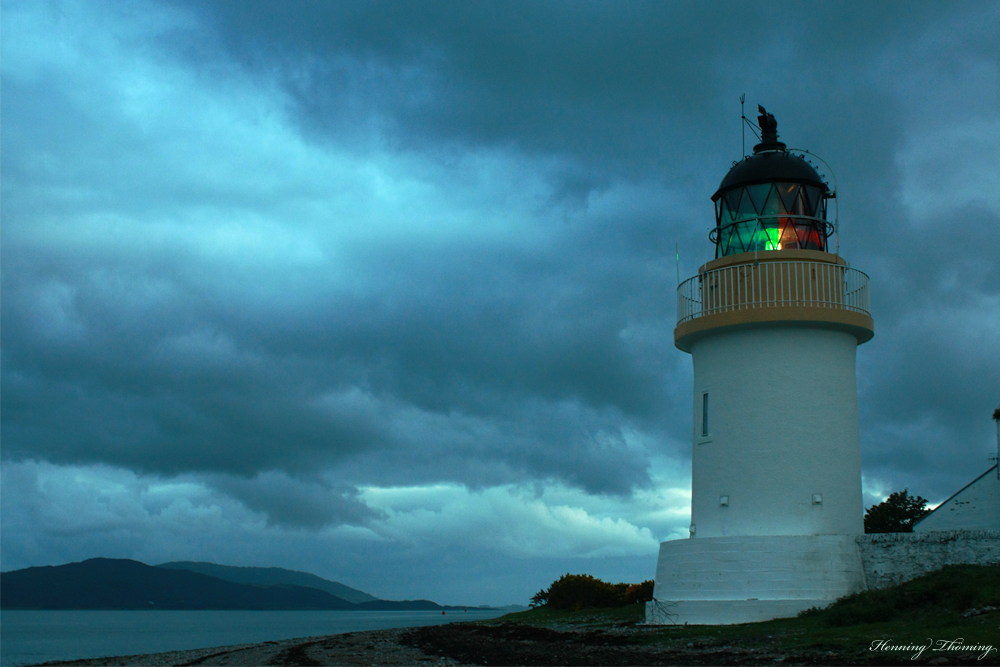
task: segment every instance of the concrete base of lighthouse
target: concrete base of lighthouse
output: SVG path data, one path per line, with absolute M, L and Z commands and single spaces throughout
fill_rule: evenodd
M 840 597 L 864 590 L 865 580 L 860 551 L 853 535 L 817 535 L 813 536 L 744 536 L 686 539 L 661 543 L 654 588 L 654 600 L 646 606 L 646 622 L 654 624 L 737 624 L 794 616 L 800 611 L 817 606 L 824 607 Z

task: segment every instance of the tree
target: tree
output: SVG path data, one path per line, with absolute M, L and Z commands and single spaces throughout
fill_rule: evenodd
M 927 500 L 919 496 L 908 496 L 908 488 L 902 491 L 893 493 L 884 501 L 869 508 L 864 516 L 864 527 L 866 533 L 912 532 L 914 524 L 930 512 L 926 507 Z
M 554 608 L 563 609 L 599 608 L 620 606 L 621 595 L 615 585 L 605 582 L 590 575 L 578 575 L 566 574 L 552 584 L 548 591 L 548 605 Z
M 616 584 L 605 582 L 590 575 L 581 575 L 565 574 L 547 589 L 541 590 L 531 598 L 531 607 L 547 605 L 553 608 L 564 609 L 598 608 L 617 607 L 652 600 L 654 582 L 650 580 L 637 584 L 620 583 Z
M 543 606 L 548 603 L 548 590 L 542 589 L 533 596 L 530 601 L 530 607 L 535 608 L 533 607 Z

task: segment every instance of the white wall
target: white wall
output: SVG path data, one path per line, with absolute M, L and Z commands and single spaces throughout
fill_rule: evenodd
M 927 516 L 914 527 L 914 532 L 964 530 L 1000 530 L 1000 480 L 997 475 L 997 468 L 993 467 Z
M 836 598 L 865 589 L 886 588 L 953 564 L 1000 564 L 1000 530 L 981 530 L 851 535 L 735 537 L 675 540 L 661 543 L 656 575 L 653 602 L 647 603 L 646 616 L 648 623 L 697 623 L 720 624 L 753 622 L 791 616 L 811 606 L 825 606 Z
M 691 350 L 694 364 L 694 420 L 692 520 L 695 538 L 747 535 L 863 534 L 863 515 L 856 376 L 856 339 L 850 334 L 821 328 L 777 327 L 722 332 L 697 341 Z M 701 437 L 703 392 L 709 392 L 709 437 Z M 822 495 L 822 504 L 813 504 L 813 493 Z M 720 496 L 728 496 L 728 506 L 720 506 Z
M 674 540 L 661 543 L 654 589 L 654 601 L 647 604 L 646 617 L 648 623 L 674 623 L 725 624 L 755 622 L 790 616 L 814 606 L 826 606 L 839 597 L 864 590 L 865 582 L 860 550 L 854 535 L 821 535 L 817 536 L 748 536 Z
M 854 536 L 753 536 L 674 540 L 661 543 L 653 596 L 661 600 L 734 600 L 833 599 L 862 590 L 865 586 L 860 552 Z

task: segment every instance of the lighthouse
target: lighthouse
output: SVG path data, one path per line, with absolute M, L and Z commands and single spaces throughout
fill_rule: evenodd
M 653 600 L 647 606 L 648 623 L 742 623 L 789 616 L 812 606 L 822 606 L 866 587 L 856 536 L 864 532 L 856 375 L 856 347 L 873 338 L 868 276 L 847 264 L 834 246 L 836 228 L 828 219 L 828 205 L 836 195 L 804 155 L 779 142 L 775 117 L 760 107 L 761 141 L 749 156 L 733 164 L 713 196 L 716 223 L 709 236 L 716 255 L 679 286 L 675 347 L 691 355 L 694 366 L 690 538 L 661 543 Z

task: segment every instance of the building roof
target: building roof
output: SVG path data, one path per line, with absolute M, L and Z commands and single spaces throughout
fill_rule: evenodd
M 980 475 L 951 496 L 941 503 L 933 510 L 912 525 L 914 528 L 933 514 L 943 507 L 949 502 L 970 487 L 990 473 L 997 469 L 998 465 L 993 465 Z

